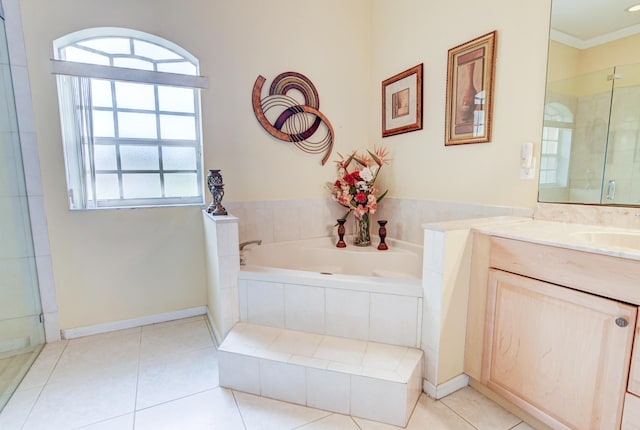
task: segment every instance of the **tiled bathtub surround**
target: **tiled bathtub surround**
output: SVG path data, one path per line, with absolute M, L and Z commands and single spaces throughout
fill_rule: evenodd
M 435 398 L 441 398 L 468 384 L 468 378 L 464 373 L 464 356 L 472 245 L 472 228 L 526 218 L 510 217 L 495 217 L 490 218 L 469 219 L 428 224 L 424 224 L 424 243 L 423 282 L 424 297 L 422 311 L 422 340 L 421 347 L 425 355 L 425 378 L 424 389 L 426 393 Z
M 335 221 L 345 215 L 345 209 L 330 198 L 324 198 L 263 201 L 225 202 L 227 211 L 240 219 L 239 228 L 240 242 L 249 240 L 262 239 L 265 243 L 337 235 Z M 453 202 L 394 198 L 385 198 L 379 205 L 377 213 L 373 216 L 372 234 L 377 235 L 377 219 L 385 219 L 389 221 L 387 225 L 388 236 L 394 238 L 418 244 L 423 244 L 422 224 L 445 221 L 496 216 L 518 216 L 531 217 L 533 213 L 532 209 Z M 346 225 L 348 234 L 354 230 L 353 217 L 349 217 Z
M 203 222 L 205 237 L 205 243 L 207 278 L 208 315 L 216 340 L 220 343 L 239 318 L 238 291 L 238 275 L 240 267 L 239 260 L 238 225 L 238 218 L 231 216 L 213 216 L 203 210 Z
M 218 349 L 220 385 L 234 389 L 299 404 L 402 426 L 406 425 L 421 392 L 422 351 L 418 349 L 396 346 L 250 324 L 238 323 Z
M 296 278 L 282 274 L 240 272 L 239 286 L 240 319 L 250 323 L 342 337 L 407 346 L 419 346 L 421 322 L 422 288 L 420 280 L 398 279 L 396 284 L 390 279 L 368 285 L 363 277 L 361 282 L 357 278 L 339 281 L 333 277 L 323 281 L 306 278 Z

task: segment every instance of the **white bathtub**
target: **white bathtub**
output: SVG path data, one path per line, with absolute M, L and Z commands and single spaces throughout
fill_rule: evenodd
M 247 246 L 243 251 L 246 264 L 241 267 L 238 280 L 240 319 L 247 322 L 344 337 L 409 346 L 420 346 L 422 306 L 422 246 L 387 238 L 389 249 L 383 252 L 376 249 L 377 241 L 371 247 L 358 247 L 348 244 L 347 248 L 335 248 L 335 237 Z
M 370 247 L 360 247 L 349 245 L 345 248 L 339 248 L 335 247 L 336 239 L 329 237 L 304 240 L 272 243 L 258 246 L 250 245 L 243 250 L 246 266 L 240 269 L 250 271 L 255 266 L 333 274 L 338 274 L 392 278 L 422 278 L 422 246 L 391 239 L 385 240 L 390 249 L 383 251 L 377 250 L 377 241 L 375 237 Z M 346 241 L 348 245 L 351 241 L 348 237 Z

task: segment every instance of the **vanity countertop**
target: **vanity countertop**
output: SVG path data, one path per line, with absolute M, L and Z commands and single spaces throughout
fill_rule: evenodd
M 580 224 L 536 220 L 521 218 L 504 220 L 504 222 L 488 223 L 474 226 L 473 230 L 483 234 L 547 245 L 635 260 L 640 261 L 640 229 L 628 229 Z

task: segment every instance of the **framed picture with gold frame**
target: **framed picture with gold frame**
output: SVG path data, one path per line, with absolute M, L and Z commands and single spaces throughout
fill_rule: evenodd
M 495 57 L 495 53 L 498 31 L 494 31 L 448 50 L 448 57 L 445 127 L 445 146 L 452 145 L 489 142 L 491 138 Z
M 394 135 L 422 129 L 422 105 L 423 101 L 422 94 L 423 64 L 419 64 L 382 82 L 382 137 Z

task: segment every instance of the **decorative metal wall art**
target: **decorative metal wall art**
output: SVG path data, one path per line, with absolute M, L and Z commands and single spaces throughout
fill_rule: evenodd
M 310 80 L 303 75 L 295 72 L 286 72 L 277 76 L 273 81 L 266 97 L 261 98 L 262 88 L 266 80 L 263 76 L 259 75 L 254 84 L 252 95 L 252 103 L 255 114 L 259 122 L 266 131 L 274 137 L 285 142 L 290 142 L 303 151 L 312 154 L 326 153 L 321 161 L 324 166 L 330 156 L 334 140 L 334 131 L 329 121 L 319 110 L 319 97 L 316 89 Z M 301 94 L 304 99 L 304 105 L 287 93 L 293 90 Z M 310 139 L 315 136 L 314 140 Z

